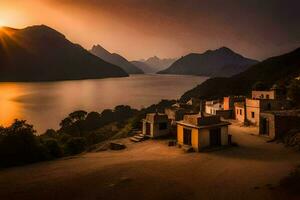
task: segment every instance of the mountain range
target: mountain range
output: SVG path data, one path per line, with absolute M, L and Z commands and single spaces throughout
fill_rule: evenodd
M 177 59 L 178 58 L 164 58 L 162 59 L 156 56 L 154 56 L 145 60 L 145 59 L 140 60 L 137 62 L 141 62 L 144 63 L 148 66 L 151 73 L 155 73 L 157 72 L 165 69 L 172 65 Z
M 94 45 L 90 51 L 93 54 L 106 61 L 120 67 L 129 74 L 143 74 L 144 72 L 136 66 L 120 55 L 115 53 L 111 53 L 99 45 Z
M 73 43 L 66 39 L 64 35 L 49 27 L 44 25 L 39 25 L 37 26 L 33 26 L 22 29 L 16 29 L 5 27 L 0 29 L 0 81 L 46 81 L 63 80 L 86 79 L 96 78 L 119 77 L 129 76 L 124 70 L 93 55 L 79 45 Z
M 186 92 L 181 98 L 182 101 L 186 101 L 193 97 L 204 98 L 208 99 L 219 98 L 224 96 L 233 95 L 245 95 L 249 94 L 251 90 L 253 85 L 257 82 L 262 82 L 270 87 L 274 84 L 283 85 L 287 86 L 290 80 L 300 76 L 300 48 L 295 50 L 286 54 L 270 58 L 265 60 L 250 67 L 250 68 L 243 72 L 228 78 L 213 78 L 209 79 L 191 90 Z
M 258 61 L 252 59 L 246 58 L 241 55 L 236 53 L 227 47 L 223 47 L 215 50 L 209 50 L 201 54 L 196 53 L 192 53 L 185 56 L 181 58 L 175 62 L 168 68 L 159 72 L 159 74 L 172 74 L 193 75 L 197 75 L 213 77 L 229 77 L 233 75 L 244 71 L 252 65 L 257 63 Z

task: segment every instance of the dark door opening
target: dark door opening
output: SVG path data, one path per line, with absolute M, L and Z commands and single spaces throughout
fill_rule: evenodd
M 221 146 L 221 130 L 219 127 L 218 129 L 214 129 L 210 130 L 210 146 Z
M 183 143 L 186 145 L 191 145 L 192 143 L 191 139 L 193 138 L 191 138 L 192 132 L 193 131 L 189 129 L 185 129 L 184 127 L 183 134 Z
M 151 124 L 147 122 L 146 125 L 146 135 L 150 135 L 151 129 Z
M 269 123 L 267 119 L 265 118 L 261 118 L 260 122 L 261 121 L 260 127 L 261 125 L 261 130 L 260 134 L 263 135 L 269 135 L 269 130 L 268 126 L 269 128 Z

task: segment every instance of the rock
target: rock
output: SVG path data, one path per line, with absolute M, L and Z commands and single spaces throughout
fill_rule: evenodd
M 110 144 L 110 149 L 113 150 L 122 150 L 126 148 L 126 145 L 120 143 L 116 143 L 112 142 Z

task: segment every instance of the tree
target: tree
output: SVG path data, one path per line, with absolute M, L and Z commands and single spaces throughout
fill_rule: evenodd
M 45 149 L 34 134 L 35 132 L 32 125 L 27 124 L 25 120 L 15 120 L 15 122 L 10 126 L 6 128 L 2 128 L 1 132 L 0 149 L 0 167 L 6 167 L 31 163 L 47 159 L 47 153 Z
M 87 114 L 87 112 L 82 110 L 78 110 L 78 111 L 73 112 L 69 114 L 69 117 L 74 121 L 72 122 L 80 121 L 84 120 Z
M 60 125 L 62 129 L 70 127 L 73 123 L 71 118 L 69 117 L 68 117 L 64 119 L 60 122 Z
M 288 98 L 294 102 L 297 106 L 300 104 L 300 81 L 298 80 L 293 80 L 289 86 L 288 85 L 288 90 L 287 94 Z
M 74 138 L 70 138 L 66 144 L 66 152 L 70 154 L 71 155 L 79 154 L 80 153 L 84 151 L 87 145 L 87 142 L 85 138 L 81 137 L 72 137 Z
M 263 91 L 268 89 L 267 85 L 263 82 L 261 81 L 256 82 L 253 86 L 252 89 L 258 91 Z

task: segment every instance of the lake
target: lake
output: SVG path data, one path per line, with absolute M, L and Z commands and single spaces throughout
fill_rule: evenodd
M 186 91 L 205 81 L 207 77 L 193 76 L 169 75 L 134 75 L 124 78 L 114 78 L 91 80 L 68 81 L 33 83 L 0 83 L 0 125 L 8 126 L 15 118 L 24 119 L 34 126 L 39 133 L 43 133 L 46 129 L 51 128 L 57 129 L 61 120 L 70 113 L 76 110 L 96 111 L 100 112 L 104 109 L 109 108 L 113 108 L 118 105 L 129 105 L 135 108 L 139 108 L 146 107 L 152 104 L 157 103 L 162 99 L 178 99 Z

